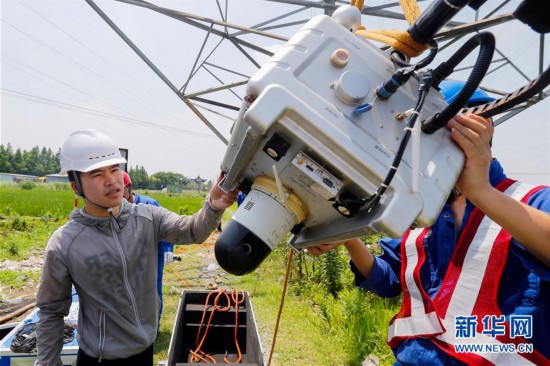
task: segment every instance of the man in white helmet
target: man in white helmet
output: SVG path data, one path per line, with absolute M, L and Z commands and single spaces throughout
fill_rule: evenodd
M 37 296 L 39 322 L 37 332 L 37 346 L 38 358 L 40 366 L 63 365 L 60 358 L 63 342 L 63 317 L 68 314 L 71 303 L 71 287 L 75 286 L 80 302 L 78 328 L 79 351 L 76 365 L 133 365 L 153 365 L 153 346 L 158 327 L 159 300 L 156 283 L 157 265 L 157 242 L 164 240 L 179 244 L 199 243 L 205 240 L 217 226 L 225 209 L 236 201 L 236 192 L 223 193 L 215 184 L 205 201 L 203 208 L 191 216 L 181 216 L 160 207 L 130 204 L 123 197 L 123 179 L 119 164 L 127 161 L 121 157 L 118 147 L 110 137 L 93 130 L 73 132 L 61 148 L 61 169 L 68 173 L 73 190 L 84 199 L 84 207 L 73 211 L 68 222 L 53 234 L 46 248 L 44 266 Z

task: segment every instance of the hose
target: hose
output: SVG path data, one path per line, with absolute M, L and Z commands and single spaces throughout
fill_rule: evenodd
M 465 85 L 455 99 L 441 112 L 422 122 L 422 131 L 427 134 L 431 134 L 443 127 L 446 126 L 448 120 L 452 118 L 467 102 L 478 86 L 485 75 L 490 65 L 493 55 L 495 47 L 495 38 L 490 32 L 481 32 L 471 38 L 447 61 L 439 65 L 433 72 L 434 81 L 432 85 L 436 88 L 441 81 L 445 79 L 454 72 L 454 68 L 478 46 L 480 48 L 476 62 L 470 75 Z

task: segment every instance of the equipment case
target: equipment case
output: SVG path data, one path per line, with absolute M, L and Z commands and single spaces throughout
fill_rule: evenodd
M 196 349 L 197 336 L 203 315 L 204 307 L 208 294 L 213 291 L 189 291 L 183 290 L 176 314 L 168 355 L 168 366 L 177 366 L 190 365 L 189 361 L 190 351 Z M 224 363 L 223 359 L 226 355 L 231 362 L 238 358 L 234 340 L 235 324 L 235 309 L 233 308 L 227 312 L 215 311 L 207 335 L 201 349 L 215 359 L 217 363 Z M 263 354 L 256 323 L 249 295 L 246 291 L 244 301 L 238 308 L 238 323 L 237 338 L 242 356 L 241 365 L 249 365 L 264 366 Z M 209 305 L 205 316 L 202 333 L 211 314 L 212 306 Z M 219 306 L 227 305 L 224 299 Z M 210 300 L 210 304 L 214 301 Z

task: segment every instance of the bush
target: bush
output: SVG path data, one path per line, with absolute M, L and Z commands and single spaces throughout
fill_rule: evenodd
M 19 254 L 19 250 L 17 244 L 13 242 L 10 242 L 7 246 L 7 250 L 11 255 L 16 256 Z
M 68 190 L 72 190 L 70 183 L 55 182 L 51 184 L 54 190 L 63 190 L 67 191 Z
M 35 183 L 31 181 L 21 181 L 19 184 L 20 188 L 26 190 L 31 190 L 35 188 Z
M 17 216 L 13 218 L 10 224 L 11 229 L 17 231 L 23 232 L 26 231 L 27 227 L 27 222 L 23 219 L 21 219 Z

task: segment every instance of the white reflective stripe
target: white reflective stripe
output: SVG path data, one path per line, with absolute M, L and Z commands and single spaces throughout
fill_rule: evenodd
M 388 331 L 388 342 L 394 337 L 412 336 L 421 334 L 424 335 L 441 333 L 443 330 L 438 319 L 437 315 L 434 311 L 426 315 L 424 303 L 421 291 L 414 280 L 413 273 L 418 264 L 419 258 L 418 251 L 416 247 L 416 241 L 419 236 L 423 232 L 424 228 L 416 229 L 411 231 L 405 244 L 405 251 L 407 258 L 405 273 L 405 280 L 410 296 L 411 312 L 411 316 L 400 318 L 396 318 L 392 324 L 390 324 Z
M 413 273 L 418 264 L 419 258 L 418 252 L 416 248 L 416 240 L 423 230 L 424 229 L 416 229 L 411 231 L 405 245 L 405 250 L 407 258 L 407 261 L 405 273 L 405 281 L 410 294 L 411 312 L 411 317 L 419 317 L 425 314 L 425 309 L 421 291 L 414 280 Z
M 484 216 L 466 254 L 460 274 L 446 313 L 446 319 L 454 321 L 455 316 L 464 316 L 471 315 L 477 300 L 492 248 L 496 239 L 502 228 L 486 216 Z M 525 196 L 533 187 L 529 185 L 520 184 L 516 182 L 509 187 L 504 193 L 515 199 L 519 200 Z
M 395 337 L 404 337 L 422 335 L 428 335 L 445 331 L 441 326 L 436 311 L 416 317 L 397 318 L 388 328 L 388 341 Z
M 459 339 L 455 338 L 456 331 L 454 320 L 450 321 L 444 320 L 443 322 L 446 332 L 435 337 L 451 345 L 462 344 L 483 345 L 481 344 L 500 345 L 505 345 L 494 337 L 489 337 L 477 332 L 475 338 L 461 338 Z M 496 353 L 473 352 L 468 352 L 480 356 L 496 365 L 536 365 L 525 358 L 520 353 L 494 352 Z

